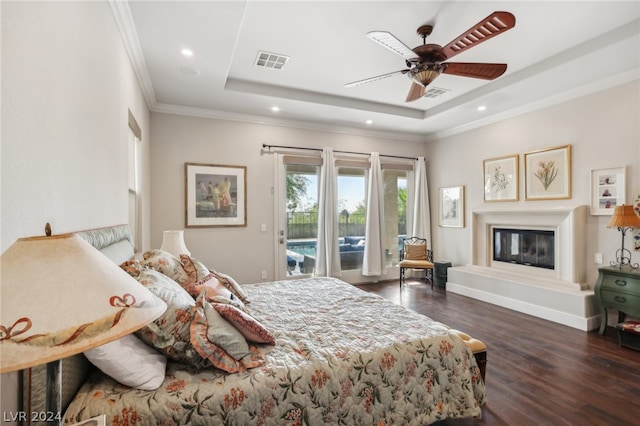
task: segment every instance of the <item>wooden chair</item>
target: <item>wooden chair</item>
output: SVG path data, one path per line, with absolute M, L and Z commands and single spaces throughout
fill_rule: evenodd
M 400 271 L 400 288 L 404 284 L 405 278 L 405 269 L 425 269 L 425 283 L 428 279 L 431 283 L 431 287 L 433 290 L 433 268 L 434 268 L 432 251 L 428 249 L 426 238 L 412 237 L 403 240 L 403 246 L 401 252 L 401 259 L 399 263 Z

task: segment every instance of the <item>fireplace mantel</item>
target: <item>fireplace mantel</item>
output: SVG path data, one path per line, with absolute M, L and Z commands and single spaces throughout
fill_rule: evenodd
M 593 293 L 586 282 L 586 271 L 585 258 L 587 206 L 548 208 L 541 207 L 527 208 L 522 207 L 508 208 L 491 205 L 473 209 L 470 223 L 472 264 L 448 268 L 447 291 L 460 294 L 584 330 L 595 329 L 598 321 Z M 492 231 L 493 227 L 509 227 L 551 230 L 555 231 L 555 270 L 492 261 Z
M 540 278 L 554 278 L 559 281 L 559 285 L 569 285 L 581 289 L 586 287 L 585 279 L 585 237 L 587 206 L 577 206 L 569 208 L 521 209 L 490 209 L 482 208 L 473 210 L 471 220 L 472 256 L 473 265 L 486 267 L 507 268 L 508 271 Z M 556 268 L 551 271 L 532 267 L 496 264 L 492 262 L 492 227 L 519 227 L 525 229 L 542 229 L 555 231 L 555 238 Z

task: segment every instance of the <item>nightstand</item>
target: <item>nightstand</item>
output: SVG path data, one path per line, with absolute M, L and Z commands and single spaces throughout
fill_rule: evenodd
M 621 269 L 618 267 L 604 267 L 599 269 L 599 276 L 594 290 L 601 313 L 601 322 L 599 334 L 603 335 L 608 321 L 607 312 L 608 308 L 617 309 L 619 313 L 619 321 L 623 320 L 625 314 L 627 314 L 640 317 L 640 272 L 625 268 Z

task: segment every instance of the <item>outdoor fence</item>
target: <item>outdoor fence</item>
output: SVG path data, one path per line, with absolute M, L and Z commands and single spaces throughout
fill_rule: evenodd
M 287 238 L 290 240 L 311 238 L 315 239 L 317 235 L 318 220 L 317 216 L 317 212 L 287 212 Z M 338 216 L 339 222 L 339 236 L 365 236 L 365 214 L 353 213 L 350 214 L 341 214 Z M 398 234 L 402 235 L 406 234 L 406 224 L 403 218 L 398 225 Z

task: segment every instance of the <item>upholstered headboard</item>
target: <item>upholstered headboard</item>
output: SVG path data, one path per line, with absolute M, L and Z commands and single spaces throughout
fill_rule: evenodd
M 118 265 L 134 257 L 134 251 L 129 225 L 114 226 L 78 232 L 76 233 Z M 62 415 L 82 384 L 94 367 L 89 362 L 82 353 L 62 360 L 62 404 L 63 410 Z M 46 366 L 42 365 L 23 371 L 23 411 L 30 413 L 46 413 L 45 394 Z M 32 422 L 29 414 L 27 424 L 32 425 L 45 424 L 45 422 Z

